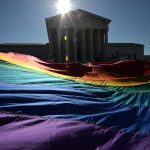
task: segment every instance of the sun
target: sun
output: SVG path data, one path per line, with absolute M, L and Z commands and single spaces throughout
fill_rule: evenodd
M 56 6 L 57 12 L 61 13 L 62 14 L 68 13 L 71 9 L 72 5 L 71 7 L 71 1 L 69 0 L 57 0 L 56 2 Z

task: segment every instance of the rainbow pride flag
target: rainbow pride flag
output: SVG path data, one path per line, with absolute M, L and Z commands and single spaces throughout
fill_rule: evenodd
M 23 149 L 34 150 L 81 150 L 150 150 L 150 63 L 142 61 L 132 61 L 106 62 L 101 62 L 93 64 L 89 63 L 85 64 L 57 64 L 44 62 L 32 56 L 13 53 L 0 53 L 0 149 L 5 150 L 18 150 Z

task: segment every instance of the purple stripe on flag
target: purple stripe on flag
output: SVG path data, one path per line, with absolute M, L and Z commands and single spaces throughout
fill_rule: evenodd
M 58 119 L 46 119 L 41 117 L 31 116 L 9 113 L 0 112 L 0 149 L 5 150 L 20 150 L 24 149 L 31 150 L 78 150 L 138 150 L 146 150 L 150 149 L 150 136 L 142 136 L 117 130 L 113 130 L 109 128 L 105 128 L 91 124 L 86 123 L 82 122 Z

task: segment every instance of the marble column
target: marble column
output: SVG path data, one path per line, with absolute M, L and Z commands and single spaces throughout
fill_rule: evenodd
M 56 32 L 57 36 L 57 61 L 60 62 L 62 61 L 61 54 L 61 34 L 60 29 L 57 29 L 57 34 Z
M 89 35 L 90 49 L 90 61 L 93 62 L 94 60 L 94 53 L 93 40 L 93 29 L 90 29 L 89 34 L 91 35 Z
M 85 29 L 82 29 L 81 31 L 82 41 L 81 45 L 82 55 L 82 62 L 85 62 L 86 60 L 86 52 L 85 39 Z
M 109 43 L 108 42 L 108 30 L 109 29 L 105 30 L 105 44 Z
M 65 42 L 65 57 L 68 57 L 64 59 L 67 59 L 64 61 L 69 62 L 70 61 L 70 57 L 69 48 L 69 38 L 70 40 L 69 34 L 69 30 L 66 29 L 65 31 L 65 35 L 67 38 L 67 40 Z
M 99 29 L 97 29 L 97 40 L 98 44 L 97 42 L 98 46 L 98 54 L 101 53 L 102 53 L 101 46 L 101 30 Z
M 108 38 L 108 29 L 106 29 L 105 32 L 105 36 L 104 49 L 104 60 L 107 56 L 107 50 Z
M 102 28 L 101 33 L 101 51 L 104 58 L 105 52 L 104 48 L 105 46 L 105 40 L 104 42 L 105 38 L 104 31 Z
M 49 45 L 51 49 L 51 54 L 49 51 L 48 58 L 49 60 L 50 56 L 54 56 L 54 50 L 53 45 L 53 41 L 52 37 L 53 39 L 52 34 L 52 29 L 48 29 L 48 33 L 49 41 L 50 45 Z
M 79 61 L 77 59 L 77 30 L 75 29 L 73 29 L 73 61 L 75 62 Z

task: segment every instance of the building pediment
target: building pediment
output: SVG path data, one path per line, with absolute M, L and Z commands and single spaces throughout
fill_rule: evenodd
M 61 27 L 88 27 L 86 28 L 90 27 L 90 28 L 92 27 L 107 28 L 109 23 L 112 21 L 108 19 L 94 14 L 80 9 L 76 9 L 78 10 L 71 11 L 68 13 L 64 15 L 59 15 L 47 18 L 46 19 L 47 26 L 54 27 L 60 26 Z

